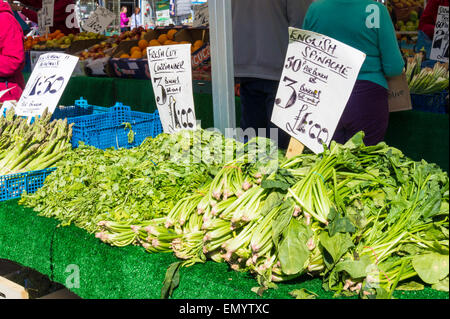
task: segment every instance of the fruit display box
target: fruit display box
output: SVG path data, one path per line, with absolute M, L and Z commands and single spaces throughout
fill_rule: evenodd
M 47 176 L 51 174 L 56 168 L 48 168 L 48 169 L 8 175 L 0 176 L 0 201 L 4 201 L 12 199 L 18 198 L 25 192 L 30 194 L 35 192 L 41 187 L 42 187 Z
M 116 105 L 110 108 L 107 113 L 89 115 L 71 118 L 68 118 L 68 123 L 74 123 L 71 143 L 74 148 L 78 147 L 80 142 L 102 149 L 113 148 L 132 148 L 138 146 L 148 137 L 155 137 L 163 132 L 158 110 L 151 114 L 147 113 L 132 111 L 129 106 L 126 106 L 121 103 L 116 103 Z
M 193 75 L 196 79 L 207 80 L 211 78 L 209 65 L 210 58 L 209 31 L 205 28 L 183 28 L 159 28 L 148 31 L 141 37 L 149 43 L 153 40 L 160 39 L 160 36 L 167 34 L 168 30 L 174 30 L 178 31 L 173 36 L 173 41 L 179 43 L 183 41 L 194 44 L 198 41 L 203 44 L 195 49 L 192 53 L 192 59 Z M 123 78 L 146 79 L 150 79 L 150 75 L 148 65 L 148 61 L 145 57 L 139 58 L 132 58 L 129 54 L 133 47 L 139 47 L 139 40 L 127 40 L 119 43 L 113 53 L 112 57 L 109 61 L 109 69 L 115 77 Z M 141 50 L 145 51 L 146 47 Z

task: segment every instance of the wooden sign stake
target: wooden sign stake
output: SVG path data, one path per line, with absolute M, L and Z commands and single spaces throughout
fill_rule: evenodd
M 305 147 L 301 142 L 296 139 L 292 137 L 289 144 L 288 149 L 286 153 L 286 157 L 289 159 L 303 153 Z

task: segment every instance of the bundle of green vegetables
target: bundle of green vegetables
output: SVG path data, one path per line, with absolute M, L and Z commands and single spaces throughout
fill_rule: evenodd
M 72 125 L 68 125 L 66 120 L 59 120 L 50 122 L 52 114 L 45 110 L 41 117 L 36 119 L 32 124 L 28 124 L 27 119 L 15 115 L 15 111 L 11 108 L 6 113 L 6 117 L 0 116 L 0 175 L 43 169 L 53 166 L 57 162 L 71 149 Z
M 412 94 L 430 94 L 439 93 L 449 88 L 449 78 L 448 63 L 436 63 L 433 68 L 421 68 L 422 60 L 422 54 L 417 54 L 412 58 L 408 58 L 406 70 L 406 74 L 410 91 Z
M 306 274 L 323 277 L 323 288 L 341 294 L 383 298 L 391 297 L 394 290 L 407 279 L 416 277 L 438 289 L 448 289 L 448 175 L 432 164 L 411 161 L 398 150 L 381 143 L 375 146 L 364 146 L 363 134 L 359 133 L 345 145 L 333 144 L 321 155 L 304 154 L 285 161 L 277 169 L 270 160 L 256 169 L 249 162 L 245 155 L 225 165 L 212 181 L 197 192 L 179 201 L 166 217 L 134 224 L 103 221 L 99 224 L 103 230 L 97 234 L 98 238 L 112 245 L 139 244 L 151 252 L 173 252 L 187 266 L 210 259 L 219 262 L 227 262 L 235 271 L 247 271 L 255 274 L 261 287 L 254 290 L 260 292 L 282 281 L 290 280 Z M 170 280 L 175 273 L 171 267 L 164 287 L 171 287 Z
M 62 221 L 63 226 L 72 223 L 90 232 L 98 231 L 98 221 L 123 222 L 133 223 L 166 216 L 180 199 L 195 194 L 200 187 L 211 180 L 223 165 L 227 157 L 233 158 L 243 145 L 218 133 L 202 130 L 184 131 L 172 135 L 162 134 L 155 138 L 148 138 L 138 147 L 131 149 L 114 149 L 102 150 L 83 145 L 67 154 L 57 165 L 57 170 L 47 178 L 43 187 L 35 193 L 23 195 L 20 204 L 33 208 L 43 216 L 54 217 Z

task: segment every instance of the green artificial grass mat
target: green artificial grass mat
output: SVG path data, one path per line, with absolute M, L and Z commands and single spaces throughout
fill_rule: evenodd
M 177 260 L 171 253 L 149 254 L 142 247 L 130 246 L 120 248 L 110 246 L 96 239 L 94 235 L 74 226 L 60 227 L 57 220 L 38 216 L 33 210 L 20 206 L 16 199 L 0 203 L 0 258 L 7 259 L 37 270 L 54 281 L 65 285 L 72 282 L 69 277 L 73 272 L 73 265 L 79 266 L 80 286 L 69 289 L 83 298 L 96 299 L 160 299 L 161 289 L 167 267 Z M 257 282 L 250 274 L 237 272 L 230 269 L 228 265 L 209 261 L 204 264 L 198 264 L 188 268 L 182 268 L 180 272 L 180 284 L 173 294 L 174 299 L 290 299 L 289 292 L 295 289 L 305 288 L 319 295 L 318 299 L 331 299 L 334 293 L 323 291 L 320 278 L 312 279 L 306 276 L 294 281 L 278 284 L 278 289 L 267 290 L 261 297 L 252 292 L 251 288 L 257 286 Z M 448 299 L 450 294 L 426 288 L 420 291 L 396 291 L 393 297 L 401 299 Z

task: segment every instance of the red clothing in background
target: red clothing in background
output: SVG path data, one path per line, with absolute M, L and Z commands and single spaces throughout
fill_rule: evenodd
M 0 91 L 10 88 L 14 88 L 0 98 L 0 102 L 11 100 L 19 100 L 26 83 L 21 72 L 25 63 L 25 56 L 23 42 L 23 33 L 20 25 L 15 18 L 8 3 L 0 0 L 0 84 Z
M 74 4 L 75 0 L 55 0 L 54 7 L 54 12 L 53 16 L 54 20 L 53 23 L 53 27 L 50 27 L 50 31 L 51 33 L 57 30 L 59 30 L 65 34 L 74 33 L 78 33 L 80 32 L 79 28 L 67 28 L 66 24 L 66 20 L 69 15 L 73 13 L 73 11 L 66 12 L 66 7 L 69 5 Z M 21 0 L 19 1 L 25 5 L 30 6 L 38 10 L 42 8 L 42 0 Z M 26 16 L 32 21 L 36 23 L 38 22 L 37 15 L 36 11 L 23 8 L 22 13 Z
M 438 11 L 439 6 L 449 6 L 449 0 L 428 0 L 427 4 L 422 15 L 420 19 L 419 26 L 419 30 L 423 31 L 432 40 L 434 35 L 434 30 L 437 17 Z

